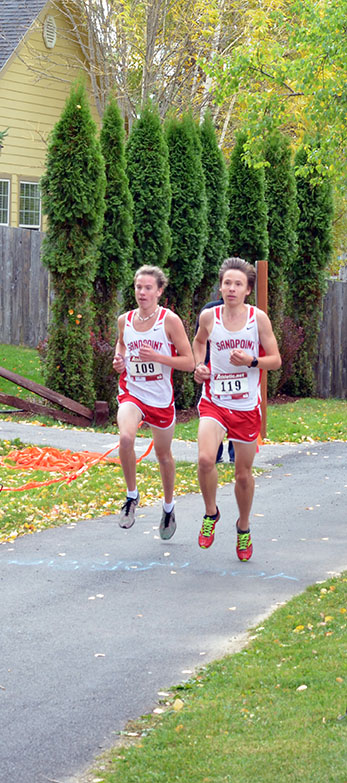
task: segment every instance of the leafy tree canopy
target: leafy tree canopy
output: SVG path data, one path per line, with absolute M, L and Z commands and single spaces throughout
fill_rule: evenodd
M 288 131 L 300 144 L 306 132 L 319 139 L 319 143 L 306 145 L 306 161 L 298 170 L 299 175 L 308 176 L 313 183 L 328 176 L 341 180 L 341 155 L 344 148 L 346 100 L 344 89 L 347 55 L 345 9 L 337 0 L 318 0 L 314 3 L 309 0 L 275 0 L 245 9 L 245 24 L 239 44 L 230 54 L 215 57 L 211 65 L 205 60 L 204 69 L 213 76 L 218 84 L 216 98 L 222 104 L 234 96 L 243 125 L 248 128 L 248 137 L 245 148 L 245 159 L 257 165 L 263 165 L 263 136 L 277 127 Z

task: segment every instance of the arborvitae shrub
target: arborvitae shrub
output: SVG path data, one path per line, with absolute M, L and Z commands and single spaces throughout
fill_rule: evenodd
M 105 184 L 104 163 L 96 133 L 96 126 L 92 119 L 84 87 L 79 85 L 72 89 L 60 119 L 53 129 L 49 142 L 46 163 L 46 172 L 41 181 L 43 211 L 47 216 L 48 227 L 43 246 L 42 261 L 50 270 L 54 292 L 54 296 L 45 369 L 45 381 L 49 387 L 85 404 L 93 405 L 95 399 L 90 332 L 92 324 L 91 294 L 97 266 L 98 246 L 103 222 Z

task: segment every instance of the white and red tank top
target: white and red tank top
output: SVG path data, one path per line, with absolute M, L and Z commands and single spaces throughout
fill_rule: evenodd
M 149 345 L 155 350 L 167 356 L 175 356 L 177 352 L 174 345 L 168 340 L 165 329 L 166 308 L 160 307 L 156 321 L 151 328 L 144 332 L 135 331 L 134 322 L 135 309 L 126 314 L 123 339 L 126 346 L 125 363 L 125 369 L 119 380 L 119 398 L 126 392 L 137 398 L 147 405 L 160 408 L 168 407 L 172 403 L 174 398 L 172 381 L 173 369 L 157 361 L 153 362 L 149 361 L 144 362 L 139 359 L 139 350 L 142 345 Z
M 241 349 L 256 357 L 265 353 L 260 345 L 257 320 L 257 308 L 247 304 L 247 318 L 245 326 L 240 331 L 229 331 L 224 327 L 222 316 L 224 305 L 219 305 L 214 308 L 214 324 L 209 338 L 210 348 L 210 357 L 208 365 L 211 373 L 210 378 L 203 384 L 202 397 L 211 401 L 218 406 L 230 409 L 247 411 L 256 408 L 261 403 L 261 392 L 260 388 L 261 372 L 258 367 L 236 366 L 229 363 L 230 349 Z

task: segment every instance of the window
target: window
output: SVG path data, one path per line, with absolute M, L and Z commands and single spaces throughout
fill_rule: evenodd
M 10 181 L 6 179 L 0 179 L 0 225 L 9 225 L 9 209 L 10 187 Z
M 34 229 L 40 229 L 41 215 L 41 205 L 39 183 L 25 182 L 21 181 L 20 184 L 20 197 L 19 220 L 19 226 Z

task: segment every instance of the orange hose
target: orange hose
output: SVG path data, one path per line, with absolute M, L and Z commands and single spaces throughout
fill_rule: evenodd
M 0 458 L 0 466 L 8 468 L 26 470 L 36 470 L 62 472 L 63 476 L 46 481 L 39 482 L 33 481 L 16 488 L 1 486 L 0 491 L 16 492 L 46 486 L 63 481 L 70 483 L 92 466 L 104 461 L 120 464 L 119 458 L 107 456 L 120 445 L 118 444 L 102 455 L 94 452 L 78 452 L 72 453 L 69 449 L 61 452 L 57 449 L 48 447 L 41 448 L 37 447 L 30 447 L 20 450 L 13 450 L 4 458 Z M 153 439 L 143 454 L 135 460 L 137 464 L 149 454 L 153 447 Z M 6 460 L 13 460 L 14 465 L 8 464 Z

